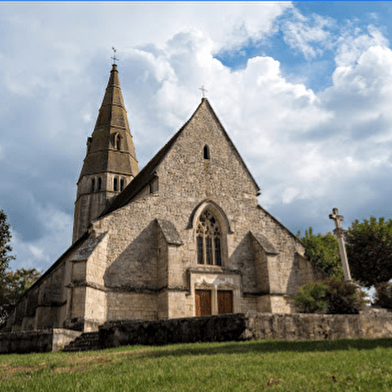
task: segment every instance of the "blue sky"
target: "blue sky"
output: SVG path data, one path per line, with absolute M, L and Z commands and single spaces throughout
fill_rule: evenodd
M 76 183 L 84 159 L 86 138 L 91 135 L 111 67 L 112 46 L 117 47 L 121 84 L 140 167 L 144 165 L 189 117 L 200 102 L 199 86 L 204 85 L 210 102 L 262 190 L 259 202 L 294 233 L 312 226 L 316 232 L 324 233 L 334 228 L 327 216 L 335 206 L 345 217 L 344 226 L 371 216 L 392 218 L 391 194 L 392 190 L 392 63 L 391 38 L 392 2 L 299 2 L 216 2 L 178 3 L 174 2 L 36 3 L 0 2 L 0 175 L 0 206 L 8 216 L 12 226 L 14 254 L 17 258 L 10 267 L 46 269 L 64 252 L 71 242 Z

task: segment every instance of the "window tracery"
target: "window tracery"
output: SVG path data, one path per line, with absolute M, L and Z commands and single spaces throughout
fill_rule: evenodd
M 218 265 L 222 265 L 221 236 L 221 229 L 218 220 L 212 215 L 210 211 L 206 210 L 199 216 L 196 232 L 197 252 L 197 264 Z

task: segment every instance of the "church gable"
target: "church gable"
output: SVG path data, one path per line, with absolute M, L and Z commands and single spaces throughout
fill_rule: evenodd
M 160 191 L 162 195 L 171 193 L 171 197 L 178 197 L 182 198 L 186 195 L 202 198 L 225 195 L 227 197 L 243 198 L 244 193 L 255 199 L 259 189 L 251 174 L 206 99 L 203 99 L 197 110 L 185 125 L 159 165 L 156 170 L 159 177 Z

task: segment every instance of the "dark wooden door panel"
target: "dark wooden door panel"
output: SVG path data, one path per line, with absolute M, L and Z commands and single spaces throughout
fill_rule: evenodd
M 211 315 L 211 291 L 209 290 L 196 290 L 195 292 L 196 312 L 196 316 L 200 316 Z
M 232 313 L 233 311 L 233 296 L 232 291 L 225 291 L 221 290 L 223 291 L 218 291 L 218 313 L 221 314 Z

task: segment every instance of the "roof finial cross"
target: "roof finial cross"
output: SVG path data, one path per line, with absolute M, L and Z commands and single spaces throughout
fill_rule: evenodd
M 113 60 L 113 64 L 116 64 L 116 61 L 120 60 L 116 57 L 116 52 L 117 52 L 116 48 L 112 47 L 113 52 L 113 54 L 114 52 L 113 57 L 111 57 Z
M 205 98 L 205 93 L 209 91 L 205 89 L 204 85 L 203 84 L 201 88 L 198 89 L 202 91 L 202 97 Z

